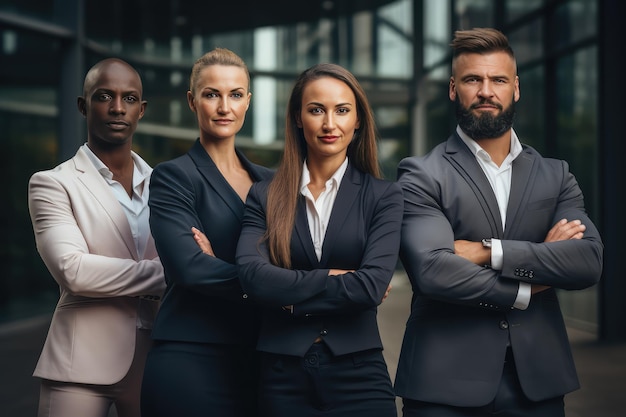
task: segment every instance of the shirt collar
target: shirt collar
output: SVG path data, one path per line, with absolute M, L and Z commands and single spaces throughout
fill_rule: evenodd
M 338 188 L 345 173 L 347 169 L 348 163 L 348 157 L 344 161 L 331 177 L 326 183 L 326 187 L 332 186 Z M 303 169 L 301 179 L 300 190 L 303 195 L 307 187 L 310 182 L 310 172 L 307 165 L 306 159 L 303 165 Z
M 491 159 L 487 152 L 475 141 L 471 138 L 457 125 L 456 131 L 462 140 L 469 148 L 475 157 L 485 159 L 490 161 Z M 515 131 L 511 127 L 511 137 L 510 150 L 509 154 L 511 158 L 509 159 L 514 160 L 522 151 L 522 146 Z
M 131 154 L 134 163 L 133 180 L 133 189 L 135 189 L 151 174 L 151 169 L 146 162 L 133 152 Z M 86 142 L 82 147 L 83 149 L 94 166 L 103 177 L 109 182 L 113 181 L 113 174 L 110 170 L 97 156 L 89 147 Z

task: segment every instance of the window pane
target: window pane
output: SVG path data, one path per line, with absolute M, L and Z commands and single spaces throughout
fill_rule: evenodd
M 429 68 L 438 64 L 450 54 L 449 42 L 450 44 L 450 34 L 451 30 L 448 16 L 449 12 L 448 2 L 437 1 L 439 2 L 426 2 L 424 5 L 423 29 L 424 43 L 423 47 L 424 63 L 424 68 Z
M 557 148 L 558 156 L 568 161 L 570 165 L 570 171 L 576 176 L 585 198 L 585 206 L 591 217 L 598 225 L 599 209 L 596 173 L 598 172 L 597 157 L 598 159 L 597 114 L 598 104 L 597 50 L 594 46 L 577 52 L 561 60 L 557 67 L 558 108 Z M 559 296 L 564 314 L 567 318 L 594 327 L 597 322 L 597 286 L 583 291 L 560 291 Z
M 543 30 L 542 19 L 537 19 L 513 32 L 508 35 L 509 41 L 515 52 L 518 67 L 523 65 L 531 61 L 540 59 L 544 56 L 543 43 L 544 35 Z
M 556 27 L 555 33 L 556 39 L 556 47 L 561 48 L 596 34 L 597 29 L 596 25 L 597 17 L 597 1 L 593 0 L 574 0 L 565 4 L 558 8 L 555 14 L 554 23 Z
M 49 20 L 54 17 L 54 1 L 28 0 L 22 0 L 18 1 L 6 1 L 0 2 L 0 11 L 36 18 L 48 19 Z
M 494 10 L 494 0 L 460 0 L 456 1 L 455 14 L 458 21 L 458 29 L 470 29 L 476 27 L 492 27 L 494 24 L 493 20 Z
M 0 206 L 1 231 L 0 240 L 0 263 L 5 266 L 0 278 L 0 323 L 25 317 L 29 317 L 52 311 L 58 296 L 58 287 L 48 272 L 35 247 L 31 223 L 26 199 L 29 178 L 35 171 L 51 168 L 57 164 L 57 151 L 56 122 L 54 118 L 14 112 L 0 109 L 0 125 L 3 131 L 0 147 L 0 177 L 11 180 L 4 182 L 3 194 L 5 203 Z
M 5 271 L 0 276 L 0 322 L 51 311 L 58 295 L 58 288 L 36 251 L 27 203 L 27 187 L 29 178 L 35 171 L 52 168 L 58 163 L 57 114 L 57 84 L 60 77 L 59 68 L 58 42 L 43 36 L 38 36 L 31 33 L 6 29 L 0 30 L 3 40 L 0 57 L 0 124 L 2 131 L 0 138 L 0 177 L 6 179 L 3 192 L 4 204 L 0 205 L 0 231 L 0 263 L 5 266 Z
M 536 68 L 519 73 L 520 83 L 520 99 L 516 106 L 516 115 L 514 128 L 519 137 L 520 141 L 533 147 L 543 154 L 546 149 L 546 139 L 545 102 L 544 97 L 545 83 L 543 67 L 536 67 Z
M 506 12 L 506 20 L 511 21 L 530 12 L 534 11 L 543 5 L 544 0 L 506 0 L 505 8 Z
M 378 61 L 378 75 L 383 76 L 396 76 L 409 78 L 412 74 L 413 61 L 412 44 L 412 8 L 411 2 L 404 0 L 389 5 L 380 9 L 379 13 L 381 24 L 379 30 Z

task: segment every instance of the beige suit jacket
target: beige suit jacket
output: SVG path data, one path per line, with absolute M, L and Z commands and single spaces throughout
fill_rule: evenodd
M 139 258 L 125 213 L 109 186 L 81 148 L 74 157 L 51 170 L 34 173 L 29 182 L 28 202 L 38 251 L 51 274 L 60 287 L 60 295 L 43 349 L 33 376 L 59 381 L 108 385 L 120 381 L 126 374 L 133 360 L 139 311 L 149 311 L 150 321 L 156 314 L 159 300 L 165 288 L 163 270 L 151 236 L 147 245 L 143 259 Z M 141 161 L 138 155 L 132 153 L 136 161 Z

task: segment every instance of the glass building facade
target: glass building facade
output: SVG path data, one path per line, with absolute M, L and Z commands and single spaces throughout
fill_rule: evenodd
M 603 281 L 597 286 L 583 291 L 559 292 L 567 323 L 612 339 L 626 338 L 626 328 L 611 317 L 625 312 L 620 299 L 626 296 L 613 255 L 624 221 L 617 221 L 619 207 L 610 191 L 621 184 L 607 169 L 615 163 L 611 156 L 619 149 L 608 117 L 618 117 L 604 76 L 612 74 L 607 51 L 612 44 L 612 31 L 618 34 L 617 0 L 478 0 L 312 1 L 323 12 L 312 17 L 281 10 L 275 23 L 261 24 L 265 16 L 249 9 L 246 20 L 233 13 L 212 15 L 210 6 L 205 6 L 206 20 L 184 0 L 116 0 L 104 3 L 79 0 L 1 1 L 0 6 L 0 147 L 0 172 L 6 180 L 1 209 L 0 259 L 5 271 L 0 276 L 0 324 L 53 311 L 58 289 L 36 252 L 26 199 L 28 178 L 37 170 L 50 168 L 73 155 L 86 138 L 84 123 L 75 106 L 87 68 L 108 55 L 121 57 L 140 70 L 144 83 L 144 97 L 149 104 L 135 136 L 134 147 L 152 166 L 186 152 L 197 136 L 196 121 L 186 102 L 189 72 L 195 59 L 216 46 L 232 49 L 246 61 L 251 72 L 253 100 L 242 132 L 238 136 L 238 145 L 254 162 L 275 167 L 281 152 L 287 96 L 298 73 L 316 62 L 334 62 L 349 68 L 361 81 L 372 103 L 381 138 L 380 160 L 385 176 L 394 180 L 397 163 L 405 156 L 424 153 L 450 135 L 456 123 L 447 92 L 450 73 L 450 43 L 454 30 L 485 26 L 499 27 L 509 38 L 517 55 L 521 92 L 515 127 L 521 139 L 547 156 L 567 159 L 581 186 L 591 218 L 599 225 L 609 251 Z

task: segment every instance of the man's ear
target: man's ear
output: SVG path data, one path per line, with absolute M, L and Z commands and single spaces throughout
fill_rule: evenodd
M 141 110 L 139 115 L 139 119 L 142 119 L 145 114 L 145 111 L 147 107 L 148 103 L 146 100 L 142 100 L 141 103 Z
M 451 101 L 455 101 L 456 97 L 456 88 L 455 81 L 453 76 L 450 77 L 449 86 L 449 97 Z
M 84 116 L 82 117 L 86 117 L 87 110 L 86 109 L 86 101 L 84 97 L 80 96 L 77 99 L 77 105 L 78 111 Z

